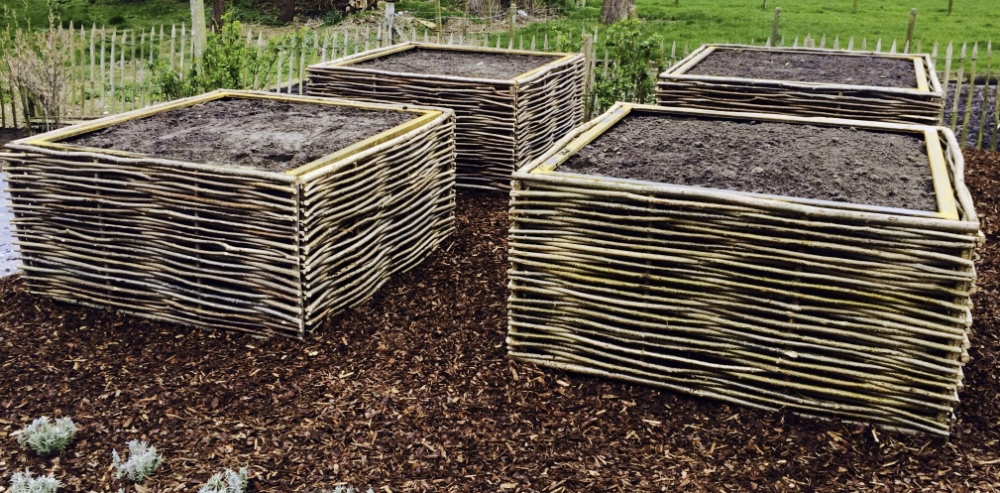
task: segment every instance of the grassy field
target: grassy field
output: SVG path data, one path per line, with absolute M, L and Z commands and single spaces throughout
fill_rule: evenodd
M 862 39 L 868 39 L 870 50 L 880 37 L 887 50 L 894 39 L 902 45 L 905 38 L 910 8 L 916 8 L 918 12 L 914 40 L 925 51 L 930 51 L 935 41 L 945 45 L 950 41 L 986 44 L 990 38 L 1000 42 L 1000 4 L 995 0 L 968 0 L 956 2 L 952 14 L 947 16 L 948 0 L 858 0 L 858 13 L 852 13 L 853 0 L 768 0 L 766 8 L 762 8 L 763 0 L 679 0 L 679 6 L 672 0 L 637 0 L 637 14 L 644 21 L 643 30 L 649 34 L 658 34 L 669 44 L 676 40 L 679 46 L 686 44 L 693 48 L 705 42 L 762 43 L 770 36 L 775 7 L 781 7 L 780 35 L 784 35 L 786 44 L 791 45 L 795 37 L 803 38 L 809 34 L 818 41 L 825 35 L 830 47 L 835 37 L 839 37 L 844 48 L 852 35 L 858 48 Z M 522 31 L 525 36 L 533 35 L 550 37 L 575 33 L 577 38 L 584 25 L 593 29 L 599 16 L 601 0 L 588 0 L 587 5 L 573 11 L 563 20 L 533 24 Z
M 637 0 L 637 11 L 647 33 L 660 35 L 666 42 L 693 47 L 706 42 L 763 42 L 770 35 L 775 7 L 781 7 L 780 33 L 789 45 L 796 38 L 810 35 L 818 40 L 825 34 L 830 44 L 838 36 L 845 43 L 852 35 L 857 40 L 868 39 L 871 46 L 881 37 L 887 49 L 894 39 L 902 43 L 905 36 L 910 8 L 918 9 L 915 42 L 928 51 L 935 41 L 944 44 L 950 41 L 986 44 L 992 38 L 1000 39 L 1000 7 L 995 0 L 964 0 L 957 2 L 951 15 L 947 15 L 947 0 L 857 0 L 857 13 L 852 13 L 854 0 L 767 0 L 766 8 L 762 8 L 764 0 L 678 0 Z M 0 6 L 16 14 L 19 21 L 30 20 L 33 26 L 45 26 L 50 4 L 64 23 L 141 28 L 189 21 L 188 2 L 174 0 L 0 0 Z M 602 0 L 587 0 L 586 6 L 572 10 L 564 19 L 532 24 L 519 32 L 525 35 L 578 38 L 582 28 L 596 26 Z M 433 19 L 433 2 L 426 0 L 405 0 L 397 3 L 397 10 L 408 10 L 424 18 Z M 445 0 L 446 15 L 454 15 L 461 10 Z M 231 8 L 242 9 L 242 2 L 228 2 Z
M 29 22 L 34 27 L 44 27 L 48 25 L 48 15 L 50 8 L 55 13 L 62 24 L 67 26 L 72 21 L 75 26 L 115 26 L 121 28 L 148 29 L 153 26 L 190 23 L 190 8 L 188 2 L 173 0 L 0 0 L 0 10 L 4 10 L 5 24 L 16 17 L 17 23 L 23 26 Z

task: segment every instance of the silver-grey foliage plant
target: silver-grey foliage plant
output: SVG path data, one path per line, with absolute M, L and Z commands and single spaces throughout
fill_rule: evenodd
M 62 452 L 73 440 L 78 428 L 71 418 L 65 417 L 53 421 L 44 416 L 36 419 L 29 425 L 18 432 L 16 440 L 21 447 L 32 451 L 40 455 L 49 455 Z
M 19 472 L 14 474 L 11 479 L 11 483 L 9 493 L 55 493 L 61 485 L 60 481 L 51 476 L 41 476 L 35 477 L 27 470 L 23 473 Z
M 123 461 L 116 449 L 112 451 L 112 462 L 118 479 L 126 478 L 136 483 L 140 483 L 155 471 L 160 465 L 162 461 L 162 457 L 157 452 L 155 447 L 151 446 L 146 442 L 137 440 L 133 440 L 127 443 L 129 451 L 129 456 L 127 461 Z
M 333 490 L 328 490 L 324 493 L 360 493 L 360 491 L 355 490 L 352 486 L 340 486 L 336 486 Z M 370 487 L 365 493 L 374 493 L 374 489 L 373 491 Z
M 247 485 L 247 468 L 243 467 L 236 471 L 227 468 L 223 471 L 215 474 L 198 490 L 198 493 L 245 493 Z

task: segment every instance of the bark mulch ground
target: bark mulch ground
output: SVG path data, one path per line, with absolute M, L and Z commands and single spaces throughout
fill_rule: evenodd
M 370 301 L 329 321 L 320 332 L 304 340 L 270 339 L 184 328 L 51 301 L 26 294 L 21 278 L 0 279 L 0 470 L 5 478 L 23 468 L 53 473 L 69 486 L 64 491 L 118 491 L 110 466 L 111 448 L 122 450 L 129 439 L 147 439 L 163 453 L 166 463 L 143 485 L 147 491 L 191 491 L 222 467 L 250 466 L 252 491 L 316 491 L 344 483 L 385 492 L 424 491 L 622 491 L 831 491 L 1000 491 L 1000 336 L 999 251 L 1000 154 L 969 152 L 968 175 L 990 241 L 982 253 L 972 356 L 951 440 L 906 435 L 854 424 L 808 420 L 786 413 L 763 412 L 617 382 L 536 369 L 505 358 L 506 197 L 462 194 L 458 203 L 458 232 L 422 265 L 393 279 Z M 41 415 L 73 417 L 82 427 L 77 441 L 58 459 L 41 460 L 20 450 L 9 434 Z

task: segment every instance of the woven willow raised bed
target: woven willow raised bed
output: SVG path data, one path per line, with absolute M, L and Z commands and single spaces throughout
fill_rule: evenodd
M 508 190 L 512 172 L 543 153 L 557 140 L 583 121 L 584 60 L 582 54 L 559 54 L 514 50 L 412 43 L 398 45 L 369 51 L 309 67 L 307 93 L 366 101 L 412 103 L 450 108 L 456 112 L 457 187 Z M 415 50 L 474 53 L 491 57 L 509 55 L 538 57 L 538 67 L 511 79 L 495 79 L 464 77 L 425 73 L 405 73 L 355 65 L 362 62 L 404 55 Z
M 832 117 L 896 123 L 939 124 L 943 113 L 944 100 L 943 91 L 929 56 L 914 54 L 895 54 L 800 48 L 769 48 L 738 45 L 704 45 L 660 75 L 657 87 L 657 103 L 662 106 L 695 108 L 726 111 L 765 112 L 802 116 Z M 839 83 L 760 79 L 691 74 L 701 62 L 714 54 L 726 51 L 745 52 L 765 52 L 782 56 L 815 55 L 842 57 L 911 60 L 915 84 L 911 87 L 884 87 Z
M 975 278 L 972 256 L 981 239 L 971 199 L 963 181 L 963 159 L 953 134 L 946 128 L 640 106 L 619 103 L 604 115 L 576 129 L 543 156 L 514 174 L 511 209 L 509 326 L 508 349 L 513 358 L 550 367 L 629 381 L 764 409 L 790 409 L 807 416 L 831 416 L 905 430 L 947 435 L 961 385 L 971 319 L 969 298 Z M 920 211 L 748 193 L 561 172 L 560 165 L 628 114 L 738 121 L 805 123 L 907 133 L 925 139 L 939 211 Z
M 192 325 L 267 334 L 302 335 L 316 328 L 327 314 L 367 299 L 390 275 L 417 265 L 454 227 L 454 115 L 448 110 L 425 109 L 247 92 L 218 91 L 62 129 L 11 143 L 3 157 L 10 182 L 16 229 L 29 290 L 61 300 L 118 309 L 145 317 Z M 230 99 L 263 99 L 308 104 L 344 106 L 380 112 L 407 112 L 413 119 L 302 166 L 283 172 L 192 162 L 58 142 L 124 122 L 210 101 Z

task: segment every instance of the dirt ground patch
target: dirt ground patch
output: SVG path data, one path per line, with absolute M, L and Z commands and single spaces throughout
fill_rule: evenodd
M 189 329 L 51 301 L 25 293 L 19 278 L 0 279 L 0 462 L 3 477 L 23 468 L 53 473 L 67 484 L 67 491 L 118 491 L 109 467 L 111 448 L 122 449 L 128 439 L 147 439 L 164 453 L 165 465 L 144 484 L 151 491 L 191 491 L 222 467 L 250 466 L 253 491 L 313 491 L 343 483 L 396 492 L 540 491 L 583 492 L 711 491 L 828 492 L 1000 491 L 1000 252 L 996 251 L 1000 220 L 993 206 L 1000 198 L 1000 154 L 968 152 L 968 174 L 989 242 L 982 255 L 970 362 L 951 440 L 905 435 L 847 423 L 806 420 L 787 413 L 769 413 L 607 380 L 536 369 L 505 357 L 507 197 L 500 195 L 459 194 L 457 217 L 458 232 L 421 266 L 388 282 L 372 300 L 329 321 L 324 328 L 305 340 L 270 339 Z M 19 450 L 9 434 L 41 415 L 74 417 L 82 428 L 77 442 L 57 460 L 41 460 Z
M 729 77 L 742 77 L 756 79 L 905 88 L 917 88 L 915 67 L 912 60 L 905 59 L 867 56 L 772 52 L 756 50 L 717 49 L 686 73 L 690 75 L 703 75 Z
M 507 80 L 512 79 L 530 70 L 554 61 L 560 56 L 544 56 L 501 54 L 485 52 L 471 52 L 448 50 L 413 49 L 402 52 L 351 65 L 360 68 L 386 70 L 396 72 Z
M 274 171 L 283 171 L 295 168 L 415 118 L 417 114 L 392 111 L 376 111 L 336 105 L 296 103 L 268 100 L 232 98 L 213 101 L 167 111 L 145 118 L 132 120 L 61 142 L 104 149 L 113 149 L 193 162 L 248 166 Z
M 683 185 L 921 210 L 937 210 L 924 139 L 907 134 L 770 122 L 758 122 L 646 116 L 627 117 L 575 154 L 557 169 L 564 171 Z
M 956 121 L 956 136 L 959 140 L 965 135 L 964 146 L 970 148 L 980 147 L 981 149 L 990 150 L 996 145 L 1000 145 L 1000 127 L 995 124 L 997 104 L 996 99 L 998 95 L 996 81 L 991 84 L 977 84 L 971 94 L 972 102 L 968 120 L 970 120 L 966 129 L 966 116 L 965 109 L 969 104 L 970 92 L 968 82 L 962 85 L 960 93 L 956 95 L 956 84 L 953 80 L 948 86 L 942 125 L 950 127 L 953 114 Z M 955 97 L 960 98 L 956 107 Z M 980 143 L 980 129 L 982 133 L 982 139 Z

